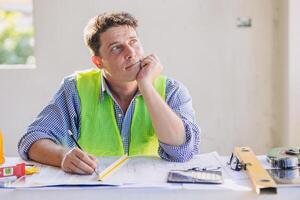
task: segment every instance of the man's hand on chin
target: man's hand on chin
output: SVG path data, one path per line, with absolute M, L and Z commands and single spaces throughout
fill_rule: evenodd
M 137 75 L 137 81 L 139 89 L 142 92 L 147 88 L 151 86 L 152 86 L 152 82 L 158 77 L 161 72 L 163 68 L 157 56 L 153 54 L 150 54 L 150 55 L 142 59 L 140 64 L 141 66 L 141 68 L 138 74 Z

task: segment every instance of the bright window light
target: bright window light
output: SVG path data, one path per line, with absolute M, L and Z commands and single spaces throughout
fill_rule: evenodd
M 34 33 L 32 11 L 32 0 L 0 0 L 0 68 L 2 64 L 8 67 L 20 66 L 33 65 L 35 64 L 34 50 Z

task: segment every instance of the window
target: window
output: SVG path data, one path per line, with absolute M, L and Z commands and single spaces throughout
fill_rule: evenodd
M 32 18 L 32 0 L 0 0 L 0 68 L 10 68 L 31 66 L 32 67 L 35 63 L 35 58 L 33 53 L 34 41 L 33 34 L 34 34 Z

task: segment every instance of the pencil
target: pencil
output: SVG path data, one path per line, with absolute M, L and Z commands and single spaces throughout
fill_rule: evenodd
M 77 141 L 74 137 L 73 132 L 72 134 L 71 130 L 68 130 L 68 133 L 72 139 L 75 143 L 78 148 L 83 151 L 83 150 Z M 94 171 L 99 177 L 99 174 L 96 170 L 95 168 Z
M 99 174 L 98 179 L 100 181 L 101 181 L 112 172 L 117 169 L 117 168 L 121 166 L 121 164 L 125 162 L 128 158 L 128 156 L 126 153 L 125 155 L 121 157 L 113 163 Z
M 73 132 L 72 134 L 71 130 L 68 130 L 68 133 L 72 139 L 75 143 L 77 147 L 81 150 L 83 150 L 80 145 L 79 145 L 77 141 L 74 137 Z

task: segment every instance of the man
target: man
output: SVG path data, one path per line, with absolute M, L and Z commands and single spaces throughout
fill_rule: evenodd
M 138 25 L 136 19 L 128 13 L 121 12 L 119 13 L 105 13 L 91 19 L 85 29 L 84 34 L 85 42 L 92 54 L 91 59 L 97 69 L 78 72 L 64 79 L 61 87 L 52 100 L 43 110 L 29 128 L 18 144 L 19 155 L 25 160 L 29 159 L 46 164 L 60 167 L 67 172 L 81 174 L 91 174 L 97 166 L 95 156 L 119 156 L 127 153 L 131 155 L 158 155 L 166 160 L 181 162 L 191 159 L 198 151 L 200 130 L 196 123 L 190 95 L 184 86 L 177 81 L 160 75 L 163 67 L 155 54 L 145 55 L 136 31 Z M 76 147 L 68 134 L 68 130 L 72 131 L 77 141 L 83 150 Z

